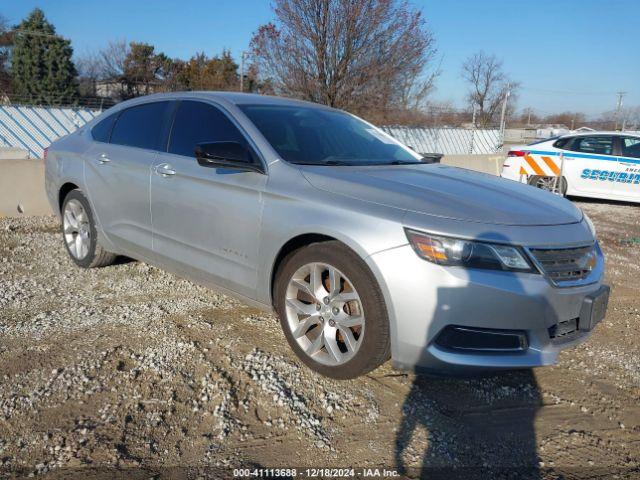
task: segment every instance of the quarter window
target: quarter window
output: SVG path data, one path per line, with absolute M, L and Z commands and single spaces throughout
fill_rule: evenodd
M 561 149 L 564 149 L 573 138 L 574 137 L 566 137 L 558 139 L 556 142 L 553 143 L 553 147 Z
M 570 148 L 573 151 L 591 154 L 609 155 L 613 155 L 613 137 L 607 136 L 584 136 L 582 137 L 576 137 Z
M 153 150 L 165 151 L 165 146 L 162 145 L 167 123 L 167 118 L 170 108 L 170 102 L 156 102 L 139 105 L 129 108 L 125 110 L 120 114 L 111 134 L 111 143 Z
M 200 143 L 219 142 L 236 142 L 246 145 L 245 138 L 235 125 L 220 110 L 213 106 L 202 102 L 192 101 L 182 101 L 176 113 L 168 149 L 169 153 L 191 157 L 195 157 L 194 152 L 196 145 Z
M 630 137 L 622 137 L 621 142 L 622 156 L 636 158 L 640 158 L 640 138 Z
M 117 114 L 113 114 L 108 116 L 104 119 L 99 122 L 91 129 L 91 133 L 94 140 L 101 142 L 108 143 L 110 140 L 111 133 L 114 123 L 118 116 Z

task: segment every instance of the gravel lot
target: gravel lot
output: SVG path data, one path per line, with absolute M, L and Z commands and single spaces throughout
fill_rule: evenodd
M 393 371 L 388 364 L 358 380 L 341 383 L 316 376 L 294 358 L 275 318 L 140 262 L 122 261 L 118 265 L 89 271 L 76 268 L 66 256 L 55 217 L 0 218 L 0 477 L 43 473 L 53 477 L 82 475 L 111 477 L 116 466 L 127 477 L 149 478 L 150 474 L 230 476 L 227 466 L 307 467 L 398 467 L 411 476 L 421 476 L 418 467 L 457 468 L 446 477 L 456 473 L 468 478 L 612 478 L 611 470 L 624 479 L 640 475 L 640 355 L 637 349 L 640 322 L 640 226 L 637 206 L 592 202 L 579 204 L 595 221 L 608 262 L 607 276 L 613 290 L 608 316 L 587 344 L 562 353 L 559 366 L 464 380 L 418 377 Z

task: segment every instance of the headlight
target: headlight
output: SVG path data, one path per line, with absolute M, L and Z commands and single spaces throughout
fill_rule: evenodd
M 594 238 L 596 237 L 596 229 L 594 224 L 590 218 L 587 214 L 583 212 L 583 216 Z
M 422 258 L 433 263 L 450 266 L 460 266 L 471 268 L 527 272 L 536 272 L 532 265 L 527 259 L 519 248 L 513 246 L 465 240 L 429 234 L 409 229 L 405 229 L 407 237 L 415 252 Z

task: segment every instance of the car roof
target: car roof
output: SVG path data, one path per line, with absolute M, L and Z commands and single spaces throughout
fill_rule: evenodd
M 199 98 L 207 100 L 214 100 L 229 103 L 236 105 L 263 105 L 286 106 L 293 106 L 323 109 L 333 109 L 327 106 L 307 101 L 277 96 L 248 93 L 221 91 L 179 91 L 177 92 L 159 93 L 138 97 L 118 104 L 117 106 L 126 106 L 153 101 L 186 98 Z
M 567 133 L 558 138 L 574 137 L 585 136 L 599 136 L 603 135 L 620 136 L 629 136 L 640 137 L 640 132 L 612 131 L 590 131 L 586 132 L 581 132 Z

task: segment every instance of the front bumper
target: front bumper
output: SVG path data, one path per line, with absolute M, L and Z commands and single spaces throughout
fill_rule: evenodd
M 444 267 L 419 259 L 409 244 L 374 254 L 367 259 L 379 279 L 387 304 L 390 319 L 392 359 L 395 367 L 404 370 L 424 370 L 442 373 L 461 374 L 487 370 L 524 368 L 554 364 L 561 350 L 577 344 L 587 339 L 591 332 L 577 329 L 572 331 L 566 327 L 580 317 L 586 297 L 600 291 L 601 283 L 565 288 L 554 287 L 542 274 L 521 273 Z M 435 340 L 444 329 L 452 325 L 477 329 L 494 329 L 523 332 L 526 336 L 526 348 L 516 352 L 462 351 L 440 347 Z

